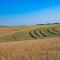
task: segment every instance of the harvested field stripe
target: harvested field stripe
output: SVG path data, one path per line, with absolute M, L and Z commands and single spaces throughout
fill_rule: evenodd
M 51 30 L 51 29 L 47 29 L 48 32 L 54 35 L 58 35 Z
M 47 29 L 46 28 L 46 32 L 52 36 L 53 35 L 55 34 L 53 34 Z
M 42 29 L 42 31 L 46 36 L 47 37 L 50 35 L 45 32 L 46 29 L 44 29 L 46 28 Z
M 58 31 L 54 29 L 52 29 L 53 31 L 60 34 L 60 31 Z
M 52 34 L 47 31 L 47 27 L 44 31 L 46 33 L 50 36 L 52 36 Z
M 13 39 L 17 41 L 18 40 L 15 35 L 11 36 L 13 37 Z
M 38 37 L 43 38 L 43 36 L 39 33 L 40 29 L 39 29 L 35 32 L 40 36 Z
M 36 32 L 39 30 L 34 30 L 34 34 L 38 36 L 39 39 L 40 35 Z
M 50 30 L 57 35 L 60 35 L 60 32 L 57 32 L 53 29 Z
M 33 38 L 37 39 L 36 35 L 33 33 L 33 31 L 29 32 L 29 35 Z
M 43 37 L 47 37 L 43 32 L 41 29 L 39 32 Z

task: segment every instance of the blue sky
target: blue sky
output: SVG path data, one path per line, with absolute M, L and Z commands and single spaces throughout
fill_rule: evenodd
M 60 0 L 0 0 L 0 25 L 12 25 L 10 26 L 14 25 L 12 26 L 17 25 L 29 25 L 43 23 L 47 23 L 60 22 Z

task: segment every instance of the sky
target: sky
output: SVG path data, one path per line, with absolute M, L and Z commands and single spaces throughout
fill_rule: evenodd
M 14 26 L 27 25 L 41 24 L 44 23 L 51 23 L 60 22 L 60 0 L 0 0 L 0 26 Z

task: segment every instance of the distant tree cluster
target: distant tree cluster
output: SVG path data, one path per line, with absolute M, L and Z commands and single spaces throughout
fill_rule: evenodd
M 52 23 L 55 24 L 60 24 L 60 23 Z
M 47 23 L 45 24 L 36 24 L 39 25 L 45 25 L 56 24 L 60 24 L 60 23 Z

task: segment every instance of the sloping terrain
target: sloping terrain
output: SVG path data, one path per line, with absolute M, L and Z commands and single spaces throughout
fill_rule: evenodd
M 42 28 L 34 30 L 29 32 L 29 35 L 33 38 L 37 39 L 40 38 L 51 37 L 56 36 L 60 36 L 60 30 L 59 31 L 56 29 L 60 29 L 58 27 L 57 28 L 53 27 L 54 28 L 50 27 L 48 28 Z
M 18 27 L 0 27 L 0 60 L 60 60 L 60 24 L 53 24 L 51 25 L 38 25 L 34 26 L 36 25 L 32 26 L 28 26 L 22 27 L 24 26 Z
M 54 24 L 50 25 L 40 25 L 34 26 L 36 25 L 32 26 L 24 26 L 18 27 L 20 26 L 14 27 L 5 27 L 7 28 L 3 27 L 4 29 L 3 28 L 2 31 L 1 30 L 0 33 L 2 33 L 4 34 L 0 34 L 0 42 L 7 41 L 15 41 L 28 40 L 38 39 L 42 39 L 52 37 L 60 37 L 60 24 Z M 5 31 L 5 33 L 3 32 L 1 32 L 3 31 Z M 0 27 L 0 29 L 1 29 L 1 28 Z M 11 30 L 13 31 L 10 31 Z
M 13 32 L 14 30 L 9 27 L 0 27 L 0 35 L 1 35 Z
M 50 38 L 46 39 L 32 40 L 20 41 L 10 42 L 1 42 L 0 45 L 0 60 L 60 60 L 60 38 Z

